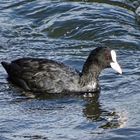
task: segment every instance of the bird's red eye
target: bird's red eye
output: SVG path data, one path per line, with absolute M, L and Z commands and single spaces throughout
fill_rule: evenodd
M 105 59 L 107 60 L 111 60 L 111 55 L 107 52 L 105 52 Z

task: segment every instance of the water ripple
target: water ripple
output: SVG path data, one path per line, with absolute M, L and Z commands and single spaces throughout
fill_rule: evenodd
M 139 139 L 139 125 L 140 119 L 139 115 L 140 69 L 140 27 L 136 20 L 134 11 L 139 4 L 139 1 L 122 0 L 85 0 L 51 0 L 47 1 L 43 0 L 22 0 L 18 1 L 14 0 L 0 1 L 0 8 L 1 12 L 0 19 L 0 57 L 1 61 L 10 61 L 14 59 L 28 56 L 42 58 L 48 58 L 61 61 L 81 71 L 84 62 L 91 50 L 101 45 L 107 46 L 117 51 L 118 60 L 123 70 L 123 75 L 118 75 L 110 69 L 103 71 L 100 77 L 101 91 L 100 95 L 97 95 L 92 99 L 80 97 L 51 98 L 43 99 L 32 99 L 25 96 L 22 90 L 17 88 L 6 80 L 7 74 L 1 66 L 0 69 L 0 114 L 1 139 L 71 139 L 83 140 L 96 139 Z

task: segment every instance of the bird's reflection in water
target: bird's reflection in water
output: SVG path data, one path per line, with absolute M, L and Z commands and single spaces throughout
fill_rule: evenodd
M 117 111 L 115 111 L 112 109 L 105 108 L 100 102 L 99 100 L 100 92 L 93 93 L 91 98 L 91 94 L 89 94 L 90 96 L 89 98 L 88 94 L 86 94 L 86 98 L 84 93 L 80 93 L 76 94 L 77 93 L 69 94 L 44 94 L 40 93 L 36 94 L 37 95 L 28 92 L 20 91 L 22 90 L 18 88 L 14 88 L 16 91 L 17 94 L 19 92 L 21 96 L 18 99 L 18 101 L 23 101 L 28 99 L 32 99 L 34 98 L 38 100 L 59 99 L 64 99 L 68 100 L 70 98 L 78 99 L 80 98 L 85 101 L 86 101 L 86 103 L 83 107 L 83 113 L 86 118 L 91 121 L 96 123 L 100 123 L 98 124 L 98 128 L 109 129 L 117 128 L 121 128 L 125 126 L 127 120 L 127 116 L 123 111 L 122 113 Z M 27 98 L 22 98 L 25 97 Z M 17 101 L 17 98 L 16 99 Z
M 126 119 L 126 114 L 123 113 L 125 112 L 119 113 L 121 112 L 111 111 L 114 109 L 110 110 L 104 109 L 100 102 L 99 101 L 99 94 L 101 93 L 96 93 L 94 97 L 90 98 L 86 98 L 87 102 L 85 105 L 85 108 L 83 110 L 84 116 L 89 120 L 95 122 L 99 122 L 99 128 L 107 129 L 120 128 L 124 127 L 126 123 L 127 117 Z

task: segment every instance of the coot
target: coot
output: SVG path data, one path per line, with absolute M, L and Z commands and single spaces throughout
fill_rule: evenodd
M 100 74 L 103 69 L 111 67 L 119 73 L 122 74 L 122 71 L 116 59 L 116 52 L 106 47 L 98 47 L 90 52 L 90 53 L 83 66 L 82 72 L 80 72 L 65 65 L 65 64 L 61 63 L 51 60 L 47 59 L 31 58 L 23 58 L 15 60 L 10 63 L 4 62 L 1 63 L 7 72 L 9 76 L 9 80 L 13 83 L 23 88 L 24 90 L 33 92 L 48 93 L 59 93 L 84 92 L 86 93 L 91 92 L 89 93 L 95 92 L 99 89 L 99 85 L 98 78 Z

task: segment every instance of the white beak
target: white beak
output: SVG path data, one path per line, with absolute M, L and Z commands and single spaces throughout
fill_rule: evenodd
M 111 55 L 113 62 L 110 63 L 111 67 L 116 71 L 121 74 L 122 74 L 122 70 L 120 66 L 117 61 L 116 56 L 116 52 L 113 50 L 111 50 Z

